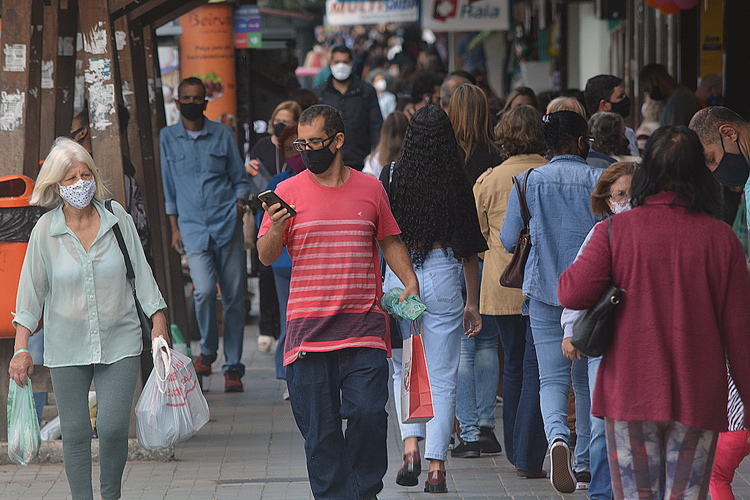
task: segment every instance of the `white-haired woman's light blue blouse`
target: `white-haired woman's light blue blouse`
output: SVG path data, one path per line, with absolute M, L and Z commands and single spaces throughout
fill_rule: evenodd
M 43 315 L 45 341 L 44 352 L 44 364 L 48 367 L 55 367 L 96 364 L 110 364 L 121 359 L 140 354 L 142 347 L 142 334 L 130 283 L 127 279 L 124 259 L 113 232 L 112 227 L 118 222 L 134 267 L 137 295 L 144 311 L 149 317 L 166 306 L 146 259 L 132 219 L 119 203 L 113 202 L 114 215 L 100 201 L 92 201 L 100 217 L 100 229 L 88 252 L 83 247 L 76 235 L 66 224 L 61 205 L 42 216 L 32 231 L 20 276 L 13 325 L 20 324 L 34 333 Z

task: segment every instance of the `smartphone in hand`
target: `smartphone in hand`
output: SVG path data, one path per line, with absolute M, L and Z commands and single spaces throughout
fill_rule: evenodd
M 296 216 L 297 212 L 287 203 L 272 190 L 268 190 L 259 194 L 257 197 L 269 207 L 276 204 L 281 204 L 281 208 L 285 208 L 292 217 Z

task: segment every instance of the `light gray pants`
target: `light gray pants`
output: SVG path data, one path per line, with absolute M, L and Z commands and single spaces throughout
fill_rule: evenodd
M 88 405 L 88 393 L 93 379 L 96 389 L 98 410 L 96 424 L 99 440 L 101 497 L 106 500 L 120 499 L 122 475 L 127 458 L 129 419 L 140 363 L 140 356 L 132 356 L 108 365 L 104 364 L 51 368 L 50 373 L 60 418 L 63 441 L 63 455 L 66 473 L 73 500 L 93 500 L 91 448 L 92 431 Z

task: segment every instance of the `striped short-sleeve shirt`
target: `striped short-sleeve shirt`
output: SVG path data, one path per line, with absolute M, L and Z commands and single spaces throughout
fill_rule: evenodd
M 284 358 L 284 365 L 292 363 L 301 352 L 323 352 L 354 347 L 386 348 L 387 317 L 380 307 L 382 292 L 376 240 L 400 233 L 381 183 L 374 178 L 349 168 L 349 177 L 345 183 L 336 187 L 324 187 L 306 170 L 277 186 L 276 193 L 288 203 L 296 206 L 297 216 L 288 219 L 283 241 L 293 261 L 289 300 L 287 307 L 287 329 Z M 270 227 L 270 221 L 266 214 L 259 232 L 262 236 Z

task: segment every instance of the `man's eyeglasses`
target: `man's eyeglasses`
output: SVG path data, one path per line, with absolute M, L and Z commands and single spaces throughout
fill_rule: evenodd
M 296 150 L 301 152 L 307 150 L 317 150 L 321 149 L 326 146 L 330 145 L 332 141 L 336 136 L 338 134 L 335 134 L 324 139 L 313 140 L 308 142 L 302 141 L 298 139 L 293 142 L 293 144 Z M 328 144 L 325 142 L 328 141 Z

